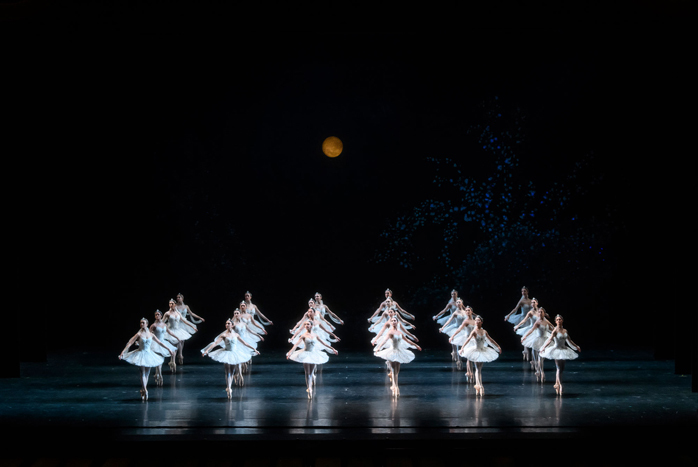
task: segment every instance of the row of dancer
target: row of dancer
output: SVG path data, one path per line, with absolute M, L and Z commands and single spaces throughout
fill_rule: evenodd
M 398 382 L 398 377 L 401 366 L 414 360 L 415 356 L 411 349 L 422 350 L 418 343 L 417 337 L 410 333 L 407 329 L 416 329 L 415 325 L 407 322 L 406 319 L 414 320 L 414 316 L 402 309 L 397 302 L 392 299 L 392 291 L 388 288 L 385 292 L 385 299 L 368 320 L 371 324 L 369 331 L 377 335 L 370 341 L 374 348 L 374 355 L 385 360 L 391 385 L 390 387 L 393 397 L 399 397 L 400 393 Z
M 117 358 L 139 367 L 141 388 L 140 392 L 142 401 L 148 399 L 147 385 L 151 369 L 155 369 L 154 379 L 158 386 L 163 386 L 162 366 L 166 358 L 170 358 L 169 366 L 173 374 L 177 369 L 176 356 L 178 364 L 183 365 L 183 350 L 184 342 L 192 337 L 198 330 L 196 325 L 205 321 L 202 317 L 195 314 L 185 302 L 183 294 L 177 294 L 177 300 L 170 299 L 168 312 L 163 313 L 156 310 L 153 324 L 149 326 L 149 321 L 145 318 L 140 319 L 140 329 L 128 342 Z M 269 324 L 274 324 L 259 313 L 258 308 L 250 302 L 251 294 L 247 292 L 240 308 L 249 307 Z M 245 319 L 252 320 L 254 315 L 243 313 L 237 319 L 241 321 Z M 128 351 L 133 345 L 137 345 L 136 349 Z
M 563 326 L 564 319 L 560 314 L 555 316 L 555 326 L 548 320 L 549 316 L 543 307 L 539 306 L 537 298 L 529 298 L 528 288 L 524 286 L 521 290 L 522 295 L 517 305 L 510 313 L 505 316 L 505 320 L 515 325 L 514 330 L 521 338 L 521 342 L 524 347 L 523 356 L 524 360 L 529 360 L 535 371 L 537 381 L 545 382 L 544 359 L 554 360 L 556 367 L 556 380 L 554 387 L 559 396 L 563 392 L 561 379 L 566 361 L 575 359 L 579 356 L 573 349 L 581 353 L 581 348 L 571 340 L 567 331 Z
M 329 360 L 328 352 L 337 355 L 338 351 L 330 345 L 341 340 L 333 332 L 336 328 L 325 318 L 328 317 L 337 324 L 345 324 L 342 320 L 323 303 L 321 294 L 315 293 L 315 299 L 308 300 L 308 309 L 290 332 L 293 336 L 288 341 L 294 345 L 286 355 L 287 359 L 303 364 L 307 395 L 310 400 L 314 397 L 318 369 Z
M 475 383 L 474 388 L 477 395 L 484 396 L 484 387 L 482 381 L 482 371 L 484 364 L 496 360 L 501 352 L 501 348 L 482 327 L 484 319 L 479 315 L 474 314 L 472 306 L 464 306 L 463 301 L 458 296 L 457 291 L 452 290 L 450 299 L 447 305 L 443 310 L 433 317 L 433 320 L 442 325 L 439 331 L 448 335 L 452 350 L 451 354 L 452 360 L 456 361 L 458 370 L 462 369 L 462 359 L 466 359 L 466 381 Z M 473 374 L 473 365 L 475 370 Z

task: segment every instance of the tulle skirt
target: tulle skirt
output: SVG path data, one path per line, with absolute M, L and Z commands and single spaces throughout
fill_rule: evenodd
M 382 350 L 375 352 L 375 355 L 388 361 L 394 362 L 407 363 L 411 362 L 415 357 L 414 353 L 409 350 L 405 347 L 399 346 L 401 347 L 396 348 L 391 345 L 391 346 Z
M 231 350 L 227 350 L 223 348 L 217 349 L 207 354 L 214 360 L 221 363 L 234 364 L 232 365 L 244 363 L 250 360 L 252 355 L 247 347 L 241 348 L 236 347 Z
M 578 354 L 572 350 L 568 348 L 558 348 L 553 346 L 549 346 L 540 353 L 541 357 L 552 360 L 572 360 L 577 358 Z
M 487 362 L 491 362 L 497 359 L 499 355 L 497 351 L 492 348 L 488 346 L 483 348 L 479 348 L 475 345 L 469 345 L 463 348 L 462 348 L 459 354 L 463 357 L 472 362 L 482 363 Z
M 164 362 L 164 358 L 151 350 L 144 350 L 138 349 L 124 354 L 122 358 L 125 361 L 136 366 L 143 367 L 147 367 L 151 368 L 161 366 Z
M 299 363 L 320 364 L 324 364 L 329 360 L 329 356 L 324 352 L 316 350 L 308 350 L 304 349 L 299 349 L 295 351 L 290 355 L 289 359 Z

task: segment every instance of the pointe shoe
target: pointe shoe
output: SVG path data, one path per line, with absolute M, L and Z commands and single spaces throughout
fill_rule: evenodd
M 476 384 L 474 387 L 476 394 L 477 395 L 481 394 L 480 393 L 480 386 Z
M 484 396 L 485 392 L 484 390 L 484 386 L 481 385 L 480 388 L 480 396 Z
M 559 390 L 558 394 L 562 395 L 563 391 L 561 383 L 559 386 L 558 392 Z
M 541 383 L 544 383 L 545 381 L 545 374 L 541 372 Z
M 314 373 L 312 376 L 312 386 L 315 386 L 316 384 L 316 376 Z
M 462 361 L 459 359 L 457 362 L 457 368 L 458 370 L 462 370 Z
M 232 395 L 231 390 L 230 388 L 226 388 L 226 392 L 228 400 L 229 399 L 231 399 Z
M 181 365 L 183 365 L 183 356 L 180 355 L 177 359 L 177 362 Z
M 173 361 L 172 361 L 168 363 L 168 365 L 170 368 L 172 373 L 175 373 L 176 371 L 176 363 Z
M 523 351 L 522 352 L 523 356 L 523 360 L 526 361 L 528 361 L 528 356 L 525 350 Z
M 559 385 L 556 383 L 554 386 L 554 388 L 556 392 L 557 395 L 558 393 L 558 396 L 560 392 L 559 391 Z

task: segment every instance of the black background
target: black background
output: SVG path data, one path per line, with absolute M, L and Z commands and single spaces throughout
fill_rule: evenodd
M 180 291 L 194 311 L 207 319 L 195 345 L 203 346 L 219 332 L 246 290 L 275 325 L 269 329 L 268 349 L 286 347 L 287 330 L 302 316 L 308 298 L 320 290 L 329 306 L 347 321 L 338 349 L 368 348 L 365 322 L 390 286 L 401 305 L 418 316 L 417 335 L 426 346 L 446 346 L 429 318 L 445 306 L 448 294 L 426 306 L 414 293 L 425 273 L 406 272 L 394 265 L 372 263 L 385 224 L 432 193 L 428 157 L 453 157 L 478 176 L 487 174 L 489 159 L 462 146 L 462 128 L 482 122 L 482 109 L 494 99 L 527 115 L 527 140 L 520 153 L 521 177 L 543 184 L 566 172 L 587 153 L 595 154 L 591 170 L 604 179 L 575 207 L 583 212 L 612 208 L 615 226 L 607 247 L 608 268 L 581 276 L 573 282 L 538 281 L 534 269 L 510 279 L 508 287 L 464 296 L 487 320 L 486 327 L 505 349 L 518 347 L 512 332 L 500 319 L 515 305 L 523 284 L 553 313 L 565 314 L 571 334 L 581 347 L 655 346 L 657 324 L 672 336 L 695 316 L 695 157 L 692 150 L 694 101 L 690 84 L 688 42 L 680 11 L 662 11 L 668 20 L 653 27 L 619 21 L 622 11 L 588 26 L 581 21 L 514 25 L 511 11 L 506 22 L 433 35 L 418 28 L 395 32 L 282 32 L 265 27 L 248 34 L 218 26 L 220 17 L 210 23 L 216 37 L 205 37 L 171 24 L 167 26 L 104 7 L 86 13 L 79 4 L 57 24 L 51 21 L 53 6 L 13 23 L 44 34 L 16 45 L 9 55 L 10 72 L 5 77 L 8 102 L 6 164 L 8 227 L 15 234 L 6 246 L 15 273 L 11 282 L 12 311 L 20 316 L 22 336 L 46 338 L 48 347 L 114 348 L 115 355 L 137 328 L 139 318 L 167 308 L 167 300 Z M 323 156 L 319 145 L 330 134 L 342 138 L 345 151 L 335 160 Z M 196 31 L 207 29 L 199 17 Z M 653 18 L 648 7 L 641 18 Z

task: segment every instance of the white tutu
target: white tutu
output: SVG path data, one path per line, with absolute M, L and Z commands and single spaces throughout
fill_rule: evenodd
M 326 363 L 329 359 L 328 355 L 317 348 L 319 344 L 316 339 L 307 337 L 302 339 L 303 348 L 295 351 L 290 355 L 289 359 L 300 363 L 321 364 Z
M 531 329 L 534 324 L 536 320 L 535 318 L 528 318 L 528 320 L 515 331 L 517 335 L 522 336 L 522 337 Z
M 167 334 L 165 327 L 161 327 L 155 326 L 153 329 L 153 333 L 158 339 L 162 344 L 161 345 L 154 341 L 151 345 L 152 350 L 156 353 L 164 357 L 170 357 L 171 355 L 170 351 L 177 353 L 177 347 L 169 342 L 166 338 Z
M 191 338 L 191 334 L 185 330 L 186 325 L 182 323 L 179 315 L 170 315 L 167 322 L 168 330 L 177 337 L 180 341 L 187 340 Z M 176 340 L 167 333 L 164 338 L 173 344 L 177 344 Z
M 547 325 L 540 325 L 537 329 L 532 332 L 522 343 L 524 347 L 530 348 L 536 351 L 540 349 L 550 336 Z
M 188 331 L 187 332 L 191 334 L 192 334 L 198 331 L 197 325 L 193 322 L 194 318 L 193 317 L 189 317 L 189 315 L 187 307 L 181 307 L 176 306 L 175 308 L 177 309 L 182 316 L 182 319 L 185 320 L 194 327 L 194 331 L 193 329 L 187 327 Z
M 452 319 L 450 323 L 446 326 L 442 332 L 446 334 L 450 337 L 456 332 L 465 319 L 467 319 L 467 315 L 463 314 L 455 314 Z
M 544 350 L 539 353 L 541 357 L 552 360 L 572 360 L 577 358 L 578 354 L 568 347 L 569 343 L 566 331 L 565 333 L 556 333 L 552 343 L 547 346 Z
M 510 315 L 507 321 L 515 326 L 525 317 L 528 312 L 532 308 L 531 305 L 525 304 L 524 303 L 518 311 Z
M 388 346 L 381 350 L 375 352 L 375 355 L 388 361 L 394 362 L 407 363 L 411 362 L 415 357 L 414 353 L 408 350 L 409 344 L 404 341 L 401 334 L 393 334 L 387 342 Z
M 472 332 L 474 326 L 467 325 L 452 339 L 451 344 L 456 345 L 460 347 L 465 342 Z M 451 336 L 453 336 L 454 330 Z M 471 339 L 471 344 L 473 341 Z
M 482 363 L 485 362 L 491 362 L 497 359 L 499 355 L 497 351 L 494 348 L 490 347 L 491 344 L 484 334 L 474 336 L 475 345 L 470 345 L 470 343 L 459 351 L 459 355 L 472 362 Z
M 237 336 L 233 335 L 232 337 L 225 337 L 224 339 L 225 347 L 217 349 L 207 354 L 215 361 L 230 364 L 239 364 L 244 363 L 250 360 L 252 356 L 249 349 L 239 342 Z
M 122 358 L 125 361 L 131 364 L 141 367 L 158 367 L 164 363 L 164 358 L 160 355 L 156 354 L 151 348 L 152 338 L 141 338 L 139 335 L 138 345 L 139 343 L 139 349 L 125 353 Z

